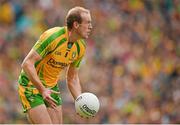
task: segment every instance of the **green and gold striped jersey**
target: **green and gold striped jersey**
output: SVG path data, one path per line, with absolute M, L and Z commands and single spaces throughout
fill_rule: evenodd
M 41 60 L 36 62 L 35 65 L 36 70 L 39 77 L 43 84 L 47 87 L 52 87 L 56 85 L 61 71 L 70 64 L 71 64 L 76 67 L 79 67 L 81 61 L 83 56 L 84 56 L 86 47 L 85 42 L 82 38 L 73 43 L 68 42 L 68 32 L 67 27 L 55 27 L 44 32 L 40 37 L 33 47 L 33 48 L 42 58 Z M 20 85 L 25 86 L 31 86 L 33 85 L 29 79 L 28 78 L 25 72 L 22 70 L 18 81 Z

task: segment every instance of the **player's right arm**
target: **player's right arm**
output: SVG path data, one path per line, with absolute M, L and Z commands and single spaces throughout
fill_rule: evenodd
M 39 91 L 41 94 L 45 89 L 45 88 L 41 82 L 38 76 L 34 65 L 35 63 L 36 62 L 40 60 L 41 60 L 42 57 L 33 49 L 31 49 L 31 50 L 25 58 L 21 66 L 25 73 L 27 74 L 29 79 L 35 86 Z
M 53 50 L 54 45 L 50 44 L 55 38 L 59 36 L 61 32 L 61 28 L 57 27 L 50 29 L 45 32 L 41 35 L 39 39 L 35 44 L 29 53 L 25 58 L 22 64 L 22 68 L 27 75 L 29 79 L 38 90 L 43 97 L 51 106 L 51 107 L 55 107 L 56 105 L 54 99 L 49 95 L 52 93 L 58 94 L 59 92 L 54 91 L 47 88 L 43 85 L 39 77 L 38 76 L 35 66 L 35 64 L 36 62 L 41 60 L 44 56 L 45 57 L 48 52 Z
M 27 75 L 29 79 L 42 95 L 45 100 L 50 104 L 52 108 L 55 108 L 56 106 L 56 104 L 54 100 L 50 95 L 51 93 L 55 93 L 57 94 L 60 92 L 56 92 L 52 90 L 45 88 L 42 83 L 37 74 L 37 72 L 34 65 L 35 63 L 36 62 L 40 60 L 41 60 L 42 57 L 33 49 L 31 49 L 31 50 L 27 56 L 25 58 L 21 66 L 24 71 Z

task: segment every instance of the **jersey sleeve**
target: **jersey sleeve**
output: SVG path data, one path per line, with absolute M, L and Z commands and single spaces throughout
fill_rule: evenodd
M 80 42 L 78 44 L 79 47 L 76 48 L 80 48 L 78 54 L 79 52 L 79 58 L 72 63 L 73 66 L 77 68 L 79 68 L 85 54 L 86 46 L 86 44 L 84 40 L 80 40 Z
M 83 57 L 82 57 L 78 59 L 71 64 L 75 67 L 78 68 L 79 68 L 82 61 Z
M 40 37 L 38 41 L 37 41 L 33 47 L 34 50 L 42 57 L 46 56 L 53 48 L 54 46 L 55 45 L 51 44 L 55 38 L 57 38 L 58 34 L 57 30 L 58 32 L 59 28 L 54 28 L 49 30 L 48 30 L 43 33 Z
M 40 37 L 38 41 L 37 41 L 33 47 L 34 50 L 42 57 L 43 57 L 49 52 L 49 48 L 50 48 L 48 43 L 47 42 L 46 38 L 47 39 L 46 33 L 43 33 Z

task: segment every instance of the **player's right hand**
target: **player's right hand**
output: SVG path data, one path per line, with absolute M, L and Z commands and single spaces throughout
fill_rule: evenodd
M 44 90 L 42 93 L 42 96 L 45 101 L 47 101 L 51 108 L 52 107 L 54 109 L 55 109 L 57 105 L 56 106 L 57 102 L 54 98 L 51 97 L 51 93 L 57 94 L 61 93 L 53 90 L 51 90 L 47 88 L 45 89 Z

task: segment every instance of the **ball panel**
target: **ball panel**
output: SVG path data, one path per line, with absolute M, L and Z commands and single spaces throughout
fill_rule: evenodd
M 76 112 L 80 114 L 81 116 L 89 118 L 90 117 L 91 117 L 95 116 L 99 109 L 99 105 L 100 106 L 98 98 L 96 97 L 97 96 L 91 93 L 87 92 L 85 93 L 81 93 L 83 94 L 79 95 L 75 101 L 75 106 Z

